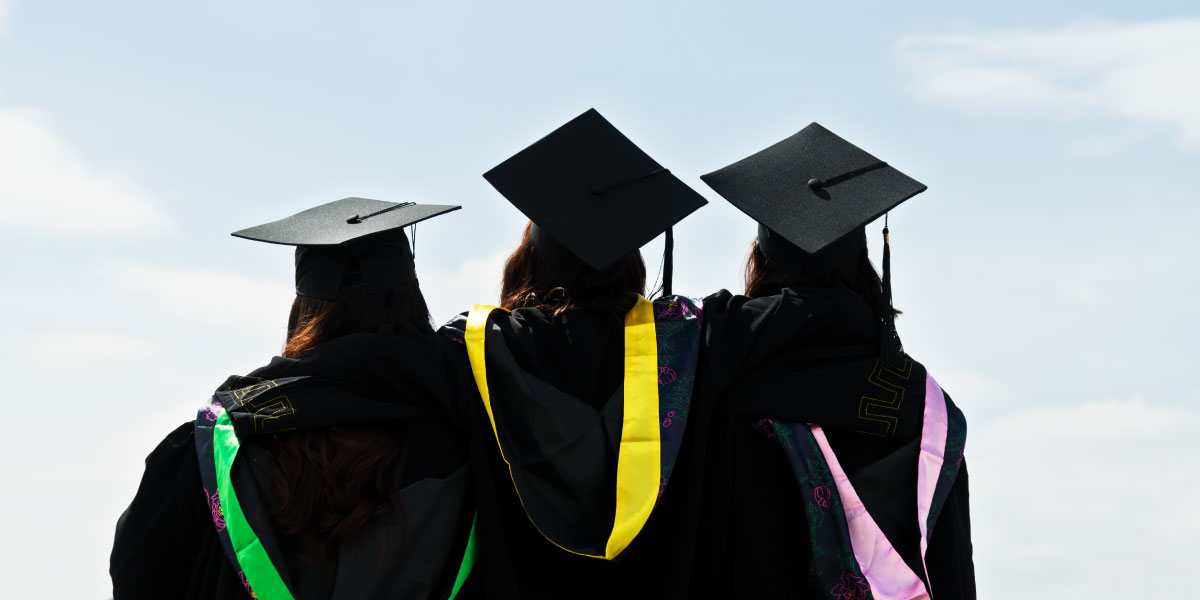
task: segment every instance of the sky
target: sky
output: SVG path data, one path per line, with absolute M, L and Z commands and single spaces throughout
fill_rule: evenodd
M 1200 457 L 1200 393 L 1194 387 L 1200 330 L 1197 236 L 1200 214 L 1193 178 L 1200 161 L 1200 10 L 1184 1 L 938 2 L 724 2 L 228 2 L 0 0 L 0 356 L 8 427 L 0 440 L 1 598 L 106 598 L 111 592 L 106 566 L 116 519 L 135 493 L 146 455 L 230 374 L 249 372 L 280 351 L 292 292 L 291 249 L 233 239 L 228 233 L 346 196 L 461 205 L 464 209 L 418 226 L 417 264 L 435 322 L 497 296 L 499 268 L 525 222 L 479 175 L 591 106 L 711 202 L 675 228 L 675 291 L 698 297 L 737 285 L 755 225 L 705 186 L 698 177 L 765 147 L 816 121 L 930 186 L 890 214 L 895 296 L 905 348 L 926 366 L 967 414 L 975 557 L 980 597 L 1121 598 L 1186 595 L 1200 529 L 1200 483 L 1189 466 Z M 869 227 L 873 256 L 879 256 L 879 223 Z

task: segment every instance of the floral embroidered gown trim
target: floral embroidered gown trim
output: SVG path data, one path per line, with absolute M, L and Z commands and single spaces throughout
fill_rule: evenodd
M 812 559 L 809 566 L 810 584 L 821 591 L 822 597 L 831 600 L 892 600 L 930 598 L 930 591 L 916 574 L 904 563 L 870 516 L 839 464 L 819 426 L 760 419 L 754 423 L 757 429 L 780 446 L 786 456 L 806 500 L 804 507 Z M 918 473 L 918 520 L 922 536 L 920 548 L 923 560 L 935 524 L 961 465 L 966 434 L 966 423 L 963 414 L 927 374 L 925 408 Z

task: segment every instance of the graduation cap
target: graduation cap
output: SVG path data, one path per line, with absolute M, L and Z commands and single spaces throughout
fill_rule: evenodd
M 403 227 L 461 208 L 461 206 L 396 203 L 362 198 L 350 197 L 314 207 L 283 219 L 234 232 L 232 236 L 271 243 L 296 246 L 296 290 L 298 295 L 334 301 L 342 288 L 354 285 L 365 285 L 371 294 L 411 283 L 416 280 L 414 257 Z
M 795 274 L 829 272 L 845 264 L 866 246 L 865 225 L 911 197 L 926 190 L 924 185 L 813 122 L 797 133 L 776 144 L 726 167 L 702 176 L 702 180 L 734 205 L 759 223 L 759 244 L 768 261 L 783 271 Z M 885 301 L 884 310 L 890 333 L 886 338 L 894 337 L 894 323 L 892 319 L 890 279 L 890 248 L 886 224 L 884 230 L 883 282 Z
M 484 174 L 486 180 L 532 221 L 532 241 L 541 258 L 569 282 L 586 272 L 594 283 L 604 279 L 606 274 L 617 274 L 633 252 L 663 232 L 668 233 L 664 263 L 664 294 L 670 294 L 672 241 L 671 226 L 708 202 L 640 149 L 594 109 L 590 109 Z

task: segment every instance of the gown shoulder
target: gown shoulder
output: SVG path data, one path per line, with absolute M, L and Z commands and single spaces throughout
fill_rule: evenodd
M 146 457 L 145 472 L 134 500 L 118 520 L 110 562 L 114 600 L 131 600 L 143 598 L 217 599 L 249 598 L 237 576 L 229 566 L 213 525 L 213 511 L 203 488 L 195 448 L 193 423 L 187 422 L 175 429 Z
M 453 365 L 431 328 L 405 327 L 348 335 L 326 342 L 298 359 L 278 357 L 245 377 L 231 377 L 213 396 L 229 413 L 241 447 L 231 473 L 243 507 L 263 506 L 263 494 L 277 476 L 270 450 L 277 436 L 384 422 L 394 423 L 394 433 L 403 437 L 406 455 L 395 509 L 381 515 L 317 567 L 297 563 L 293 552 L 272 544 L 271 523 L 263 510 L 247 510 L 246 515 L 280 572 L 297 574 L 290 582 L 298 598 L 374 597 L 402 590 L 401 597 L 439 597 L 459 568 L 471 524 L 472 500 L 466 446 L 452 407 Z M 147 457 L 139 490 L 117 524 L 110 564 L 115 600 L 143 598 L 225 599 L 249 597 L 237 566 L 227 557 L 220 532 L 224 526 L 220 502 L 208 497 L 197 449 L 198 426 L 190 421 L 173 430 Z M 352 429 L 340 429 L 338 435 L 352 435 Z

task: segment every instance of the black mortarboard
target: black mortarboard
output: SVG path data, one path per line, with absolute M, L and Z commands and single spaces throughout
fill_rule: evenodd
M 911 197 L 926 190 L 926 186 L 813 122 L 791 137 L 724 168 L 701 177 L 708 185 L 759 223 L 759 245 L 769 261 L 781 270 L 795 274 L 831 271 L 846 263 L 866 246 L 865 225 Z M 881 308 L 885 329 L 882 338 L 882 357 L 892 365 L 902 351 L 895 327 L 892 306 L 888 230 L 885 223 L 882 280 L 884 304 Z
M 708 201 L 656 162 L 592 108 L 484 174 L 485 178 L 533 223 L 533 241 L 540 255 L 569 281 L 588 268 L 602 272 L 659 235 Z M 664 276 L 664 291 L 669 293 L 669 247 Z
M 341 288 L 362 283 L 373 293 L 411 283 L 416 279 L 414 262 L 408 239 L 402 228 L 460 208 L 460 206 L 389 202 L 351 197 L 321 205 L 280 220 L 234 232 L 233 236 L 271 243 L 296 246 L 296 290 L 299 295 L 334 301 Z
M 817 124 L 813 123 L 791 137 L 726 167 L 703 176 L 702 180 L 735 206 L 760 223 L 760 243 L 768 259 L 787 272 L 832 270 L 843 264 L 866 245 L 864 226 L 909 198 L 926 190 L 925 186 Z

